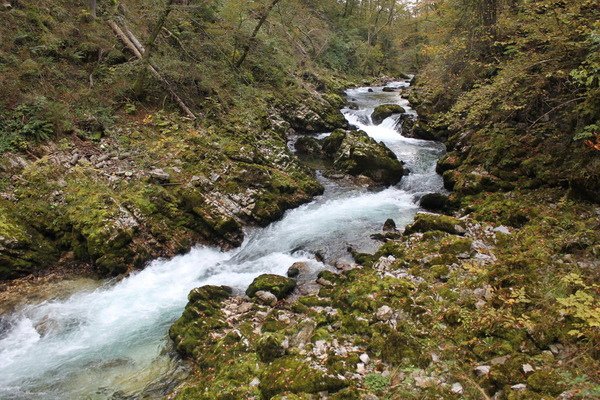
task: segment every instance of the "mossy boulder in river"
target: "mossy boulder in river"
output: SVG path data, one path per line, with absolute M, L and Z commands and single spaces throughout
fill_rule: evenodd
M 186 306 L 182 316 L 172 325 L 169 331 L 169 335 L 174 342 L 178 352 L 185 356 L 199 357 L 200 353 L 199 347 L 205 343 L 210 332 L 216 329 L 226 326 L 221 308 L 221 302 L 226 299 L 231 295 L 231 288 L 224 286 L 211 286 L 210 285 L 194 289 L 189 293 L 188 298 L 189 302 Z
M 333 160 L 333 164 L 335 168 L 351 175 L 364 175 L 370 178 L 376 183 L 390 185 L 398 183 L 404 174 L 404 170 L 403 163 L 397 159 L 396 155 L 382 143 L 378 143 L 362 131 L 352 131 L 336 130 L 328 137 L 323 140 L 322 147 L 327 156 Z
M 254 279 L 251 285 L 247 288 L 246 293 L 249 297 L 254 297 L 257 292 L 262 291 L 266 291 L 272 293 L 279 299 L 283 298 L 293 291 L 296 286 L 296 282 L 292 279 L 273 274 L 263 274 Z
M 460 234 L 464 233 L 464 228 L 460 220 L 453 217 L 442 215 L 422 213 L 418 213 L 415 217 L 415 221 L 406 227 L 404 232 L 406 235 L 419 232 L 440 231 L 452 234 Z
M 377 125 L 381 124 L 384 120 L 392 115 L 397 114 L 402 114 L 406 112 L 402 106 L 395 104 L 384 104 L 376 107 L 371 115 L 371 118 L 374 124 Z

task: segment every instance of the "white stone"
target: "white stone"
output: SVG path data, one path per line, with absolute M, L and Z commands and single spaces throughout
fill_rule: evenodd
M 522 367 L 522 371 L 526 374 L 528 374 L 534 372 L 534 368 L 529 364 L 523 364 Z
M 367 370 L 366 372 L 365 364 L 361 363 L 359 363 L 356 365 L 356 369 L 357 373 L 362 375 L 366 374 Z
M 260 383 L 260 382 L 259 378 L 255 377 L 250 383 L 250 386 L 253 387 L 257 387 Z
M 369 354 L 364 353 L 362 354 L 361 354 L 359 358 L 365 365 L 369 363 L 370 359 L 368 355 Z
M 497 227 L 496 227 L 492 230 L 495 232 L 504 234 L 509 235 L 510 233 L 509 229 L 505 226 L 499 226 Z
M 481 365 L 476 367 L 475 366 L 474 370 L 477 376 L 484 376 L 489 374 L 490 372 L 491 367 L 487 365 Z
M 520 384 L 516 384 L 511 386 L 511 389 L 518 391 L 526 390 L 527 386 L 525 384 L 521 383 Z
M 464 390 L 462 386 L 459 382 L 455 382 L 457 383 L 453 383 L 451 387 L 451 392 L 457 394 L 463 394 Z

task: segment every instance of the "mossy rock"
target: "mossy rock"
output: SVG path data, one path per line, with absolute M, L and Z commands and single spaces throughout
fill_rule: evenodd
M 434 212 L 442 212 L 450 210 L 453 207 L 447 195 L 439 193 L 430 193 L 423 195 L 419 202 L 420 206 L 426 210 Z
M 297 154 L 311 156 L 319 156 L 322 152 L 321 145 L 319 141 L 315 138 L 310 136 L 300 136 L 296 141 L 294 145 Z
M 471 251 L 472 240 L 467 238 L 454 236 L 447 236 L 441 240 L 440 253 L 447 254 L 452 254 L 454 255 Z
M 391 185 L 398 183 L 401 179 L 405 172 L 402 162 L 398 160 L 395 154 L 382 143 L 378 143 L 362 131 L 350 131 L 336 130 L 328 137 L 323 140 L 322 148 L 327 156 L 331 158 L 335 169 L 354 176 L 364 175 L 370 178 L 375 182 L 379 184 Z
M 12 215 L 11 210 L 9 205 L 4 206 L 0 201 L 0 280 L 13 279 L 35 272 L 39 268 L 43 266 L 49 266 L 57 260 L 58 256 L 58 251 L 52 243 L 35 230 L 24 225 L 19 221 L 17 217 Z
M 278 358 L 285 356 L 286 351 L 282 344 L 285 338 L 282 334 L 266 334 L 258 340 L 256 348 L 256 352 L 259 358 L 263 362 L 268 363 L 273 361 Z
M 448 216 L 442 215 L 422 213 L 418 213 L 415 217 L 414 222 L 405 228 L 404 234 L 407 235 L 419 232 L 440 231 L 452 234 L 459 234 L 464 228 L 462 222 L 456 218 Z
M 267 291 L 275 295 L 278 299 L 282 299 L 293 291 L 296 286 L 296 282 L 292 279 L 283 276 L 272 274 L 263 274 L 254 279 L 250 286 L 246 289 L 246 295 L 253 298 L 257 291 Z
M 360 393 L 357 388 L 349 387 L 344 389 L 343 389 L 336 393 L 330 396 L 330 400 L 360 400 L 361 398 Z
M 286 392 L 298 394 L 305 393 L 315 394 L 321 392 L 337 392 L 348 384 L 336 377 L 330 376 L 324 372 L 313 368 L 305 361 L 296 357 L 290 356 L 286 356 L 275 360 L 264 369 L 260 381 L 259 388 L 265 399 L 270 399 L 278 394 Z
M 226 326 L 221 309 L 221 302 L 231 296 L 231 288 L 223 286 L 213 286 L 209 285 L 192 290 L 188 296 L 188 302 L 181 317 L 172 325 L 169 331 L 169 335 L 174 342 L 178 352 L 185 356 L 194 357 L 198 363 L 200 360 L 203 346 L 208 346 L 210 342 L 209 334 L 214 330 L 220 329 Z
M 533 390 L 542 393 L 557 396 L 568 388 L 560 382 L 563 380 L 557 371 L 546 369 L 536 371 L 527 378 L 527 385 Z
M 371 115 L 372 120 L 375 125 L 379 125 L 381 123 L 387 118 L 395 114 L 402 114 L 406 112 L 402 106 L 395 104 L 384 104 L 376 107 Z
M 439 159 L 436 166 L 436 173 L 443 174 L 444 172 L 458 168 L 460 166 L 461 162 L 460 158 L 456 154 L 452 153 L 448 153 Z
M 330 135 L 323 139 L 322 140 L 322 148 L 325 153 L 329 155 L 332 155 L 336 153 L 340 147 L 346 136 L 346 131 L 342 129 L 338 129 L 333 131 Z

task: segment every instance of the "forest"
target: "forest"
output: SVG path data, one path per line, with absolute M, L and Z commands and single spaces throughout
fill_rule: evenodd
M 0 399 L 346 400 L 445 399 L 523 400 L 600 398 L 600 10 L 596 0 L 0 0 Z

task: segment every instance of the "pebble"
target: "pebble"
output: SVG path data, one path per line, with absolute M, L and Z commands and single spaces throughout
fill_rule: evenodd
M 504 234 L 509 235 L 510 233 L 509 229 L 505 226 L 499 226 L 497 227 L 496 227 L 492 230 L 495 232 Z
M 70 162 L 70 164 L 74 166 L 78 163 L 80 156 L 78 153 L 75 153 L 71 158 L 69 162 Z
M 277 297 L 273 294 L 269 292 L 265 291 L 257 291 L 255 295 L 258 300 L 264 304 L 268 305 L 273 306 L 277 303 Z
M 511 389 L 518 391 L 526 390 L 527 386 L 525 384 L 521 383 L 520 384 L 516 384 L 511 386 Z
M 238 307 L 237 312 L 241 314 L 244 313 L 245 313 L 251 310 L 253 305 L 249 302 L 244 302 L 246 303 L 243 303 Z
M 157 169 L 150 170 L 149 173 L 150 177 L 151 177 L 159 181 L 169 181 L 170 177 L 170 175 L 162 169 Z
M 526 374 L 532 373 L 534 372 L 534 368 L 529 364 L 523 364 L 522 367 L 522 371 Z
M 477 376 L 484 376 L 489 374 L 490 372 L 491 367 L 487 365 L 481 365 L 476 367 L 475 366 L 474 370 Z
M 370 361 L 370 357 L 365 353 L 364 353 L 360 355 L 359 358 L 365 365 L 369 363 Z
M 362 375 L 366 374 L 367 370 L 366 372 L 365 364 L 363 363 L 358 363 L 356 367 L 356 369 L 357 373 Z
M 255 377 L 250 383 L 250 386 L 253 387 L 257 387 L 260 383 L 260 382 L 259 378 Z
M 377 310 L 376 314 L 376 318 L 381 321 L 386 321 L 390 320 L 393 315 L 393 311 L 389 306 L 385 305 L 384 305 Z
M 333 283 L 326 279 L 322 278 L 318 278 L 316 281 L 319 285 L 328 287 L 333 286 Z
M 455 382 L 457 383 L 453 383 L 451 387 L 451 392 L 457 394 L 463 394 L 464 390 L 462 386 L 459 382 Z

